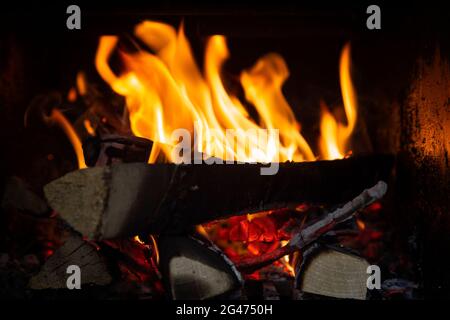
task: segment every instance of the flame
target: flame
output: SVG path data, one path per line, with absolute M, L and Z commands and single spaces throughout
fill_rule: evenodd
M 87 168 L 85 162 L 83 153 L 82 144 L 76 132 L 69 121 L 67 119 L 58 109 L 53 109 L 50 115 L 46 120 L 52 123 L 59 125 L 62 130 L 63 130 L 70 141 L 74 149 L 78 162 L 78 166 L 80 169 Z
M 87 91 L 87 88 L 86 77 L 84 73 L 85 72 L 78 72 L 77 76 L 76 77 L 76 84 L 79 94 L 82 96 L 86 95 Z
M 247 162 L 296 161 L 314 160 L 315 157 L 309 145 L 300 132 L 300 125 L 296 120 L 291 108 L 282 93 L 282 87 L 289 75 L 288 67 L 282 57 L 276 54 L 268 54 L 257 61 L 254 66 L 241 73 L 240 80 L 246 99 L 244 103 L 226 89 L 221 74 L 222 68 L 229 55 L 225 37 L 218 35 L 213 36 L 208 39 L 205 50 L 204 69 L 203 74 L 196 63 L 182 24 L 177 32 L 172 26 L 160 22 L 145 21 L 135 27 L 135 35 L 155 53 L 142 50 L 133 53 L 117 50 L 125 67 L 117 76 L 107 62 L 117 47 L 118 38 L 114 36 L 101 37 L 96 57 L 96 65 L 99 73 L 115 92 L 125 97 L 130 118 L 131 128 L 134 134 L 161 143 L 158 149 L 163 152 L 170 161 L 174 162 L 169 145 L 177 144 L 170 134 L 176 129 L 181 128 L 187 129 L 192 134 L 195 127 L 197 135 L 196 151 L 223 159 Z M 280 144 L 271 137 L 264 139 L 253 134 L 259 129 L 279 129 Z M 254 118 L 249 115 L 245 107 L 249 103 L 255 107 L 257 114 Z M 150 163 L 156 160 L 158 152 L 152 152 Z M 233 136 L 227 133 L 227 129 L 235 129 Z
M 323 102 L 321 105 L 322 115 L 320 128 L 321 132 L 321 136 L 319 141 L 321 152 L 324 158 L 330 160 L 343 158 L 346 154 L 348 141 L 354 129 L 356 123 L 358 106 L 357 103 L 357 98 L 350 74 L 350 66 L 351 62 L 350 55 L 350 45 L 346 44 L 343 49 L 341 54 L 339 72 L 340 70 L 340 82 L 344 108 L 347 120 L 347 125 L 338 122 L 330 112 Z
M 176 162 L 172 155 L 173 145 L 179 142 L 171 136 L 173 131 L 180 128 L 188 129 L 191 134 L 196 128 L 197 142 L 194 146 L 196 151 L 222 159 L 246 162 L 301 161 L 312 161 L 316 159 L 308 143 L 301 134 L 301 127 L 282 92 L 282 87 L 289 75 L 288 67 L 280 55 L 273 53 L 263 56 L 249 69 L 242 71 L 239 79 L 245 95 L 245 103 L 226 89 L 221 75 L 222 67 L 229 55 L 225 37 L 218 35 L 210 37 L 206 43 L 203 74 L 196 63 L 182 23 L 178 31 L 168 24 L 150 21 L 144 21 L 135 27 L 135 35 L 155 53 L 139 50 L 133 53 L 117 50 L 123 62 L 124 68 L 117 76 L 108 64 L 109 57 L 115 52 L 118 42 L 117 36 L 101 36 L 95 60 L 97 71 L 115 92 L 125 97 L 132 131 L 135 135 L 153 140 L 154 144 L 148 162 L 155 163 L 162 151 L 169 161 Z M 347 124 L 338 123 L 325 104 L 321 103 L 322 113 L 319 144 L 322 159 L 339 159 L 347 155 L 347 144 L 354 129 L 357 117 L 357 100 L 350 74 L 350 44 L 343 47 L 340 59 L 340 84 Z M 60 111 L 54 109 L 49 119 L 59 124 L 69 138 L 77 155 L 79 168 L 86 168 L 80 140 L 72 126 Z M 84 72 L 78 72 L 76 80 L 76 89 L 81 96 L 87 94 L 87 84 Z M 279 141 L 271 136 L 262 139 L 253 133 L 260 129 L 279 129 Z M 247 111 L 245 104 L 252 104 L 256 111 L 256 117 L 251 117 Z M 96 134 L 87 119 L 83 124 L 90 135 Z M 72 87 L 68 95 L 68 101 L 75 101 L 77 93 Z M 231 136 L 226 129 L 235 129 Z
M 91 121 L 89 119 L 85 119 L 83 122 L 83 124 L 85 128 L 89 135 L 94 136 L 96 135 L 95 130 L 92 125 Z
M 153 245 L 154 253 L 157 265 L 158 264 L 159 264 L 160 259 L 158 245 L 157 247 L 157 242 L 154 236 L 152 235 L 150 235 L 150 239 L 151 239 Z
M 287 255 L 283 257 L 281 261 L 286 268 L 289 273 L 291 276 L 295 276 L 295 271 L 293 266 L 291 263 L 289 255 Z M 285 246 L 288 242 L 287 240 L 282 240 L 281 242 L 281 246 Z
M 133 237 L 133 240 L 138 243 L 142 245 L 146 245 L 146 243 L 141 240 L 138 235 L 137 235 Z

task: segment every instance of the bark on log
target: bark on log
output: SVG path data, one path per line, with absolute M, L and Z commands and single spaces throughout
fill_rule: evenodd
M 260 176 L 261 164 L 223 165 L 191 165 L 157 164 L 152 165 L 139 163 L 123 164 L 85 169 L 70 173 L 45 186 L 44 191 L 50 206 L 60 213 L 62 217 L 85 236 L 98 239 L 133 235 L 141 233 L 178 233 L 190 226 L 214 220 L 228 216 L 288 207 L 307 201 L 325 204 L 338 204 L 354 197 L 367 187 L 388 176 L 392 165 L 392 157 L 379 155 L 340 160 L 297 163 L 281 163 L 277 174 L 270 176 Z

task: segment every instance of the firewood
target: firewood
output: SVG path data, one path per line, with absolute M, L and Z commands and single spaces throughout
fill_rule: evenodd
M 238 269 L 248 271 L 253 271 L 277 260 L 284 256 L 288 255 L 300 250 L 309 245 L 326 233 L 331 231 L 339 224 L 347 220 L 357 211 L 362 209 L 383 197 L 387 190 L 387 184 L 381 180 L 373 187 L 365 190 L 359 195 L 338 209 L 330 213 L 325 214 L 321 219 L 312 223 L 305 227 L 300 227 L 299 230 L 295 231 L 291 240 L 284 246 L 274 251 L 270 252 L 254 257 L 246 259 L 237 264 Z
M 67 278 L 70 276 L 67 271 L 68 266 L 73 265 L 79 266 L 81 270 L 81 285 L 87 284 L 106 285 L 110 283 L 112 279 L 105 262 L 97 251 L 95 247 L 78 235 L 72 234 L 66 241 L 45 263 L 37 275 L 33 276 L 30 281 L 29 286 L 32 289 L 45 289 L 52 288 L 54 289 L 67 288 Z
M 367 292 L 366 282 L 368 276 L 366 272 L 369 265 L 367 261 L 358 256 L 331 249 L 322 249 L 316 254 L 311 256 L 306 263 L 297 280 L 299 283 L 299 287 L 303 292 L 336 298 L 365 300 Z
M 333 204 L 340 203 L 355 196 L 368 185 L 374 184 L 379 179 L 388 176 L 392 162 L 390 156 L 371 156 L 344 160 L 297 163 L 281 163 L 278 173 L 272 176 L 259 175 L 262 164 L 206 165 L 145 164 L 141 163 L 117 164 L 110 166 L 89 168 L 70 173 L 46 185 L 44 191 L 50 206 L 55 210 L 70 224 L 85 236 L 98 239 L 133 235 L 143 233 L 180 233 L 190 226 L 203 223 L 232 215 L 236 215 L 294 206 L 304 201 Z
M 215 246 L 197 239 L 186 236 L 160 236 L 158 243 L 160 254 L 160 267 L 164 280 L 172 298 L 176 300 L 201 300 L 220 297 L 236 298 L 240 291 L 242 284 L 242 279 L 240 274 L 229 259 Z

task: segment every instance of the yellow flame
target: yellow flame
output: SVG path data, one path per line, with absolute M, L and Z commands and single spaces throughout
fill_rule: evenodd
M 131 128 L 134 134 L 161 143 L 160 148 L 168 159 L 173 161 L 171 150 L 167 145 L 173 145 L 179 141 L 173 141 L 171 134 L 175 129 L 183 128 L 192 133 L 196 127 L 198 136 L 197 151 L 219 158 L 249 162 L 293 161 L 315 160 L 314 153 L 300 132 L 300 126 L 281 90 L 283 84 L 290 74 L 282 57 L 276 54 L 269 54 L 263 57 L 251 68 L 242 72 L 240 79 L 247 101 L 244 103 L 226 89 L 221 76 L 222 67 L 229 55 L 225 37 L 216 35 L 209 38 L 205 47 L 204 74 L 197 66 L 182 24 L 178 32 L 171 26 L 160 22 L 145 21 L 135 27 L 135 35 L 152 50 L 154 54 L 143 50 L 133 53 L 118 51 L 126 68 L 116 76 L 107 62 L 115 49 L 118 41 L 117 37 L 109 36 L 101 37 L 96 57 L 96 65 L 99 73 L 115 92 L 125 97 L 130 118 Z M 278 129 L 280 140 L 278 152 L 276 142 L 272 138 L 262 139 L 253 133 L 259 129 Z M 258 117 L 251 118 L 245 108 L 246 103 L 254 104 Z M 157 155 L 153 151 L 149 163 L 155 162 Z M 235 129 L 233 136 L 226 133 L 226 129 Z
M 141 240 L 137 234 L 136 236 L 134 236 L 133 240 L 138 243 L 142 245 L 146 245 L 146 243 Z
M 57 109 L 53 109 L 50 115 L 48 120 L 52 122 L 57 124 L 63 130 L 70 141 L 74 149 L 78 161 L 78 165 L 80 169 L 87 168 L 85 162 L 83 153 L 82 144 L 76 132 L 70 123 L 64 115 Z
M 291 276 L 295 276 L 295 271 L 293 266 L 290 260 L 290 259 L 289 255 L 284 255 L 286 256 L 282 257 L 281 261 L 284 265 L 288 271 Z M 285 246 L 289 241 L 285 240 L 281 240 L 281 246 Z
M 351 59 L 350 56 L 350 45 L 346 44 L 341 53 L 339 69 L 340 73 L 340 82 L 344 108 L 347 120 L 347 125 L 337 122 L 323 102 L 321 107 L 322 111 L 321 126 L 320 124 L 321 134 L 320 140 L 319 142 L 322 155 L 326 159 L 339 159 L 344 157 L 347 152 L 348 142 L 356 123 L 358 107 L 356 93 L 351 79 L 350 70 Z

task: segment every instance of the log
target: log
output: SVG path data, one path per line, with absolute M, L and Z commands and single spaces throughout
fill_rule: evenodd
M 187 236 L 161 236 L 158 241 L 158 245 L 160 252 L 160 263 L 162 276 L 169 293 L 174 300 L 200 300 L 223 297 L 236 299 L 239 294 L 243 283 L 242 277 L 233 264 L 217 247 L 212 244 Z
M 300 203 L 307 202 L 326 204 L 338 204 L 354 197 L 368 186 L 388 177 L 392 164 L 392 157 L 384 155 L 377 155 L 339 160 L 296 163 L 288 162 L 280 164 L 278 173 L 270 176 L 259 175 L 262 164 L 206 165 L 147 164 L 141 163 L 118 164 L 110 166 L 89 168 L 70 173 L 44 186 L 44 192 L 50 206 L 78 231 L 89 238 L 102 239 L 136 235 L 142 233 L 180 233 L 190 226 L 230 216 L 296 206 Z
M 30 289 L 47 289 L 51 288 L 56 289 L 67 288 L 67 278 L 71 275 L 66 272 L 69 265 L 74 265 L 79 266 L 81 271 L 81 287 L 85 284 L 108 285 L 112 279 L 105 262 L 97 251 L 95 247 L 78 235 L 72 234 L 66 241 L 45 263 L 37 275 L 33 276 L 30 280 L 29 285 Z
M 323 249 L 308 258 L 296 280 L 300 290 L 304 292 L 329 297 L 347 299 L 365 300 L 367 295 L 366 281 L 368 276 L 366 272 L 369 263 L 359 256 L 336 250 L 332 249 Z

